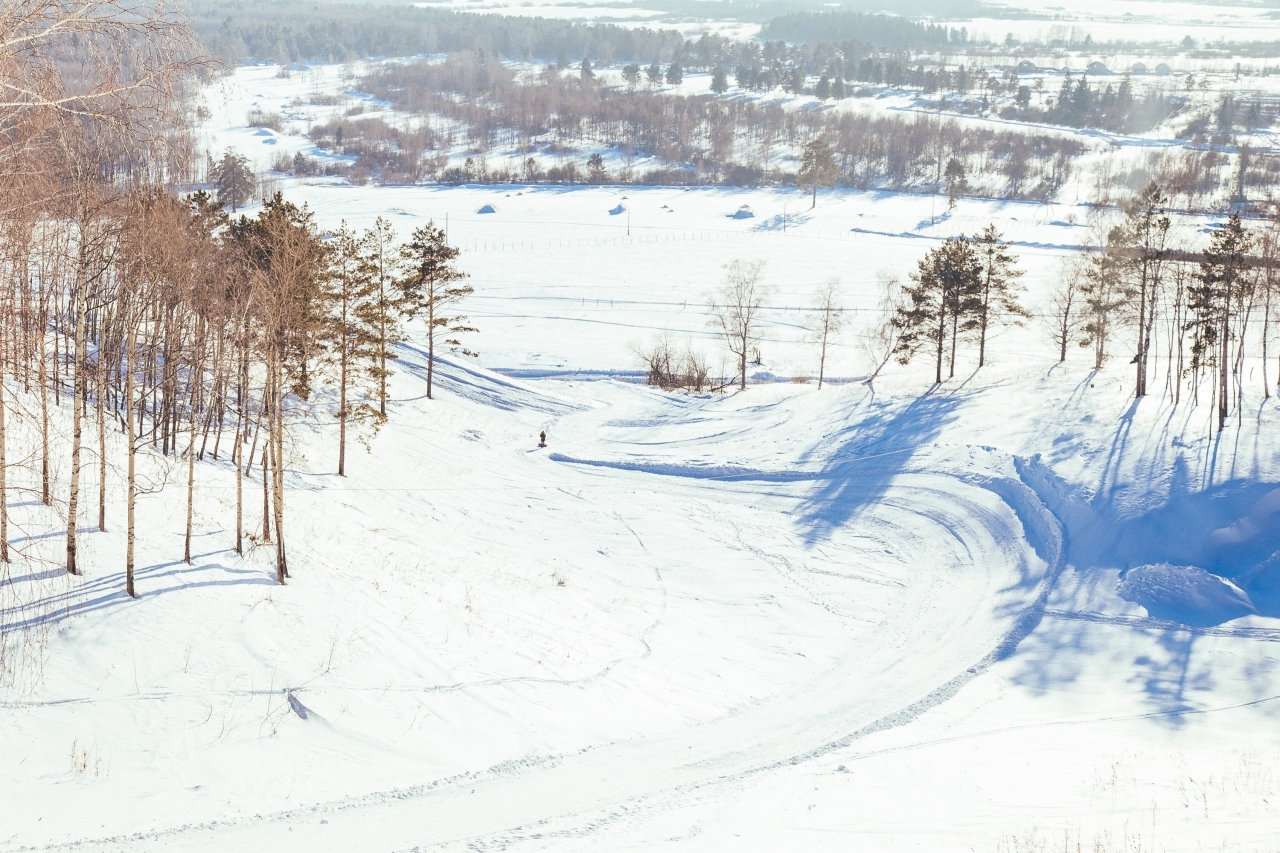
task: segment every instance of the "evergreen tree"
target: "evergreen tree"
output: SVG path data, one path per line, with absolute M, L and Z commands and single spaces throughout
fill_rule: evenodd
M 1018 257 L 1011 253 L 993 223 L 989 225 L 973 238 L 973 244 L 981 267 L 979 287 L 975 305 L 979 338 L 979 368 L 984 366 L 987 335 L 992 323 L 996 321 L 1018 326 L 1032 315 L 1017 300 L 1021 289 L 1017 282 L 1024 272 L 1016 267 Z
M 710 87 L 712 92 L 718 95 L 725 93 L 728 89 L 727 75 L 724 69 L 718 66 L 714 69 Z
M 846 89 L 844 81 L 840 76 L 836 76 L 831 85 L 831 97 L 835 100 L 840 100 L 846 97 Z
M 1124 280 L 1125 249 L 1116 232 L 1113 228 L 1106 248 L 1089 259 L 1080 288 L 1081 307 L 1080 346 L 1094 348 L 1094 370 L 1100 369 L 1107 358 L 1116 314 L 1125 305 Z
M 361 321 L 375 331 L 376 337 L 373 343 L 377 363 L 370 366 L 371 377 L 376 380 L 378 387 L 378 411 L 385 418 L 387 399 L 386 380 L 392 374 L 386 364 L 397 357 L 393 349 L 400 339 L 398 300 L 396 285 L 402 270 L 402 259 L 395 242 L 395 233 L 389 222 L 379 216 L 372 227 L 366 231 L 361 241 L 362 262 L 369 268 L 373 288 L 369 298 L 360 302 L 355 309 Z
M 595 76 L 589 58 L 584 56 L 580 65 L 580 77 L 583 84 L 594 82 Z
M 428 349 L 427 398 L 432 399 L 434 357 L 437 341 L 456 349 L 461 347 L 459 335 L 478 330 L 467 325 L 465 316 L 448 314 L 449 307 L 475 291 L 468 285 L 458 283 L 468 276 L 454 265 L 460 251 L 448 246 L 443 231 L 430 223 L 415 230 L 409 242 L 402 247 L 401 254 L 406 266 L 406 273 L 399 281 L 401 311 L 408 317 L 425 319 Z M 469 350 L 461 350 L 465 355 L 477 355 Z
M 961 237 L 947 239 L 942 245 L 928 252 L 911 276 L 913 284 L 903 288 L 908 301 L 898 311 L 895 323 L 901 331 L 895 351 L 900 363 L 905 364 L 926 345 L 934 350 L 936 359 L 935 383 L 942 383 L 942 368 L 948 335 L 951 341 L 950 376 L 954 376 L 956 341 L 960 333 L 972 327 L 982 269 L 976 254 L 968 241 Z
M 678 86 L 682 84 L 683 76 L 683 72 L 681 66 L 678 62 L 672 62 L 669 66 L 666 73 L 666 81 L 669 85 Z
M 838 178 L 838 170 L 831 147 L 823 140 L 818 139 L 810 142 L 802 153 L 801 164 L 797 174 L 797 181 L 800 189 L 812 191 L 812 199 L 811 210 L 816 206 L 816 192 L 819 187 L 834 186 Z
M 230 206 L 233 213 L 254 196 L 255 179 L 246 157 L 228 148 L 220 159 L 209 168 L 209 178 L 216 188 L 218 202 L 222 207 Z
M 1224 429 L 1228 408 L 1230 357 L 1230 342 L 1233 337 L 1231 325 L 1233 319 L 1249 301 L 1251 288 L 1248 272 L 1248 257 L 1253 238 L 1242 225 L 1238 213 L 1232 213 L 1227 222 L 1216 228 L 1210 239 L 1210 246 L 1204 251 L 1196 281 L 1189 289 L 1188 305 L 1193 317 L 1188 327 L 1193 333 L 1191 370 L 1217 365 L 1218 429 Z
M 367 425 L 374 435 L 386 420 L 385 414 L 364 400 L 352 403 L 353 392 L 377 396 L 379 385 L 379 331 L 377 314 L 363 309 L 378 296 L 375 270 L 362 246 L 362 242 L 344 221 L 327 243 L 330 254 L 329 275 L 321 293 L 328 304 L 326 315 L 326 341 L 331 359 L 337 363 L 339 400 L 337 415 L 339 423 L 338 476 L 345 476 L 345 453 L 348 422 Z M 359 440 L 368 447 L 368 436 L 361 434 Z
M 826 74 L 823 74 L 816 85 L 814 93 L 817 98 L 821 100 L 828 100 L 831 96 L 831 87 L 830 82 Z
M 947 187 L 947 193 L 949 201 L 948 209 L 953 211 L 959 199 L 968 190 L 967 177 L 963 163 L 957 157 L 951 157 L 946 165 L 944 175 Z
M 646 75 L 651 87 L 656 86 L 662 81 L 662 70 L 656 61 L 650 65 L 646 71 Z
M 588 181 L 593 184 L 599 185 L 607 182 L 608 177 L 603 158 L 601 154 L 597 152 L 590 155 L 587 162 L 588 176 Z
M 1171 222 L 1165 210 L 1169 200 L 1153 180 L 1125 209 L 1125 220 L 1117 236 L 1126 249 L 1124 254 L 1126 279 L 1125 290 L 1131 302 L 1136 301 L 1137 340 L 1135 359 L 1136 370 L 1135 397 L 1147 395 L 1147 364 L 1163 268 L 1168 252 L 1166 244 Z
M 639 65 L 635 63 L 631 63 L 623 67 L 623 76 L 629 91 L 634 92 L 638 85 L 641 75 L 641 70 Z

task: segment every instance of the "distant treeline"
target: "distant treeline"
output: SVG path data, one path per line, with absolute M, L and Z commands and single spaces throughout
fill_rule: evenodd
M 579 59 L 585 55 L 611 62 L 616 59 L 669 61 L 686 42 L 677 31 L 627 28 L 606 24 L 581 24 L 540 18 L 469 14 L 414 6 L 326 5 L 290 0 L 232 7 L 205 0 L 192 8 L 196 29 L 207 48 L 229 66 L 251 61 L 298 62 L 338 62 L 366 58 L 409 56 L 467 50 L 518 60 Z
M 385 180 L 530 181 L 538 180 L 747 185 L 795 181 L 788 153 L 817 138 L 829 139 L 842 185 L 902 189 L 939 187 L 944 183 L 943 166 L 955 159 L 972 192 L 1013 198 L 1048 199 L 1063 185 L 1083 147 L 1077 140 L 1051 135 L 973 127 L 931 117 L 879 116 L 815 110 L 789 110 L 776 103 L 614 89 L 582 75 L 568 76 L 544 69 L 536 81 L 522 80 L 502 64 L 473 55 L 452 55 L 447 62 L 387 66 L 360 81 L 361 90 L 392 102 L 400 111 L 444 119 L 428 134 L 394 140 L 397 148 L 411 143 L 411 171 L 369 160 L 368 177 Z M 516 174 L 487 168 L 484 157 L 491 152 L 517 150 L 556 156 L 569 166 L 572 152 L 583 147 L 611 147 L 623 153 L 624 166 L 607 174 L 590 166 L 543 173 L 532 160 Z M 390 141 L 386 129 L 363 118 L 313 126 L 312 139 L 320 148 L 360 158 Z M 437 153 L 462 145 L 474 152 L 471 168 L 445 175 Z
M 915 49 L 928 49 L 967 43 L 968 39 L 967 31 L 948 28 L 940 25 L 918 23 L 896 16 L 841 11 L 837 12 L 800 12 L 777 17 L 765 24 L 759 35 L 759 39 L 796 42 L 837 43 L 847 41 L 855 41 L 888 49 L 906 48 Z
M 811 67 L 838 53 L 855 62 L 866 56 L 911 47 L 934 47 L 965 40 L 965 33 L 885 15 L 786 15 L 766 24 L 766 34 L 775 28 L 781 35 L 766 43 L 734 41 L 711 33 L 690 40 L 673 30 L 624 27 L 610 24 L 587 24 L 541 18 L 463 13 L 431 8 L 345 4 L 321 5 L 293 0 L 230 7 L 203 0 L 192 8 L 196 29 L 208 51 L 230 66 L 261 60 L 280 63 L 339 62 L 369 58 L 413 56 L 467 51 L 512 60 L 552 62 L 563 68 L 586 57 L 599 64 L 674 62 L 687 69 L 708 70 L 777 61 Z M 805 24 L 820 32 L 826 18 L 837 25 L 822 38 L 793 38 L 786 34 Z

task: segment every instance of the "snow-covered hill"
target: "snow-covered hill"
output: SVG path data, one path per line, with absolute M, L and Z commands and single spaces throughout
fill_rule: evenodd
M 858 337 L 876 317 L 880 273 L 904 277 L 939 239 L 996 222 L 1021 258 L 1031 311 L 1041 316 L 1064 257 L 1091 240 L 1087 207 L 963 200 L 953 212 L 931 197 L 839 191 L 810 200 L 796 191 L 580 187 L 364 188 L 314 179 L 279 185 L 327 228 L 388 218 L 403 237 L 426 221 L 446 222 L 477 293 L 464 302 L 479 360 L 443 359 L 427 401 L 420 329 L 411 325 L 392 378 L 390 420 L 367 454 L 351 446 L 347 478 L 338 478 L 331 400 L 319 399 L 291 432 L 286 514 L 292 581 L 276 586 L 269 546 L 234 554 L 235 475 L 224 460 L 198 463 L 195 559 L 182 563 L 183 488 L 170 460 L 143 453 L 144 482 L 162 487 L 140 501 L 138 601 L 123 594 L 123 522 L 109 513 L 105 534 L 82 524 L 83 579 L 60 571 L 58 517 L 35 499 L 27 465 L 10 472 L 12 537 L 27 555 L 0 585 L 4 635 L 0 728 L 0 849 L 329 851 L 474 850 L 1276 851 L 1280 784 L 1280 524 L 1280 413 L 1257 352 L 1244 361 L 1244 409 L 1210 435 L 1211 406 L 1165 395 L 1167 332 L 1157 329 L 1151 398 L 1134 403 L 1125 339 L 1106 368 L 1093 372 L 1077 349 L 1059 366 L 1040 317 L 993 334 L 986 368 L 961 351 L 956 377 L 931 390 L 926 365 L 892 366 L 870 387 Z M 839 276 L 850 321 L 827 366 L 837 383 L 766 381 L 723 395 L 666 394 L 625 379 L 639 367 L 634 349 L 666 332 L 720 359 L 705 303 L 733 259 L 766 260 L 762 380 L 811 377 L 817 358 L 804 339 L 813 289 Z M 258 472 L 246 483 L 249 529 L 261 522 Z M 11 425 L 10 458 L 22 461 L 35 440 Z M 54 409 L 55 447 L 66 445 L 67 400 Z M 123 488 L 113 443 L 107 488 Z M 65 459 L 54 459 L 57 494 L 65 494 Z M 1178 223 L 1196 240 L 1208 218 Z M 12 407 L 36 405 L 13 387 Z M 218 144 L 252 132 L 232 127 Z
M 14 850 L 83 841 L 76 849 L 178 850 L 613 849 L 777 849 L 990 850 L 1030 833 L 1121 846 L 1127 834 L 1164 850 L 1267 850 L 1275 823 L 1278 604 L 1269 570 L 1244 578 L 1275 549 L 1276 405 L 1268 403 L 1212 443 L 1201 436 L 1200 410 L 1129 401 L 1120 376 L 1075 368 L 1003 367 L 922 396 L 866 386 L 760 385 L 730 396 L 682 397 L 619 381 L 514 381 L 467 364 L 446 364 L 436 402 L 420 397 L 422 362 L 410 347 L 400 366 L 392 421 L 344 482 L 331 474 L 332 428 L 299 427 L 289 492 L 292 583 L 273 585 L 269 555 L 231 553 L 232 475 L 215 464 L 201 465 L 200 556 L 180 563 L 180 501 L 150 498 L 138 602 L 123 595 L 117 532 L 87 534 L 94 561 L 54 619 L 39 683 L 6 697 L 0 788 L 5 839 Z M 1196 563 L 1238 579 L 1262 613 L 1191 627 L 1157 620 L 1115 592 L 1121 570 L 1161 562 Z M 51 572 L 25 580 L 58 595 L 69 583 Z

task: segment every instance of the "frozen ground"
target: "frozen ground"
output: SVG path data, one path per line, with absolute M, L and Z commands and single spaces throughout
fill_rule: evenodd
M 1253 360 L 1240 421 L 1208 438 L 1209 406 L 1132 400 L 1125 343 L 1105 370 L 1090 372 L 1079 352 L 1057 367 L 1039 325 L 1000 333 L 993 365 L 976 373 L 966 354 L 954 379 L 930 393 L 926 366 L 894 367 L 875 385 L 753 384 L 746 392 L 704 397 L 669 395 L 599 374 L 637 369 L 632 347 L 668 330 L 717 357 L 702 305 L 729 259 L 764 259 L 773 296 L 762 369 L 786 378 L 815 372 L 803 311 L 815 286 L 839 275 L 853 316 L 830 372 L 854 380 L 866 369 L 855 342 L 874 304 L 878 270 L 903 275 L 936 239 L 995 221 L 1016 244 L 1037 311 L 1065 251 L 1089 239 L 1085 207 L 965 201 L 950 215 L 930 197 L 823 193 L 815 211 L 798 192 L 590 188 L 354 188 L 320 181 L 280 186 L 328 226 L 389 218 L 400 231 L 445 217 L 478 293 L 468 303 L 480 360 L 444 363 L 436 401 L 426 401 L 416 330 L 397 362 L 390 423 L 342 481 L 332 475 L 336 435 L 323 400 L 294 433 L 288 499 L 291 584 L 272 584 L 269 548 L 231 553 L 235 480 L 222 462 L 201 464 L 195 565 L 181 564 L 182 503 L 177 485 L 144 499 L 138 602 L 123 596 L 121 518 L 83 537 L 88 573 L 75 581 L 57 571 L 56 520 L 15 499 L 16 539 L 48 561 L 14 565 L 5 628 L 32 653 L 0 708 L 0 849 L 393 851 L 415 849 L 1024 851 L 1046 849 L 1276 852 L 1280 786 L 1280 580 L 1271 555 L 1280 549 L 1280 414 Z M 728 218 L 746 203 L 754 218 Z

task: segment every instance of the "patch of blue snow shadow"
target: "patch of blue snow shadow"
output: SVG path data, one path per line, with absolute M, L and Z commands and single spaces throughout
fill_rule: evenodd
M 1135 567 L 1123 573 L 1117 587 L 1117 593 L 1125 600 L 1143 606 L 1151 618 L 1177 622 L 1194 627 L 1211 627 L 1257 612 L 1247 594 L 1229 581 L 1195 566 L 1178 566 L 1167 562 Z

